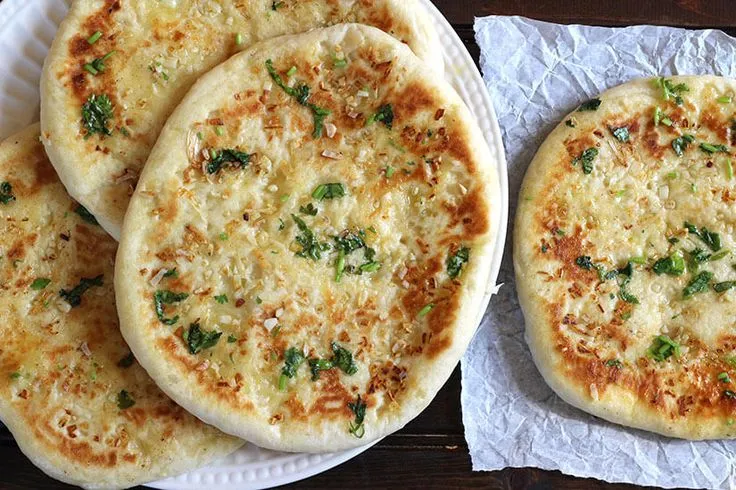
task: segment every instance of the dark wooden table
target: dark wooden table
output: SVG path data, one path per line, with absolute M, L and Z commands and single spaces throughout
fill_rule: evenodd
M 570 489 L 617 490 L 640 488 L 632 485 L 609 484 L 590 479 L 573 478 L 560 473 L 529 468 L 509 469 L 493 472 L 472 472 L 468 450 L 463 434 L 460 406 L 460 378 L 458 369 L 429 407 L 403 430 L 385 439 L 370 450 L 334 469 L 293 485 L 302 488 L 439 488 L 550 489 L 566 488 Z M 479 50 L 473 38 L 473 16 L 495 15 L 520 15 L 553 22 L 613 26 L 652 24 L 697 28 L 718 28 L 736 37 L 736 10 L 733 0 L 606 0 L 593 2 L 589 0 L 433 0 L 453 25 L 474 59 L 478 60 Z M 0 431 L 0 489 L 46 489 L 67 488 L 44 475 L 21 454 L 10 435 Z

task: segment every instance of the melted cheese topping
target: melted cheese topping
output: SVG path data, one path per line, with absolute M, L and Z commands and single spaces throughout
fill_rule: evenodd
M 614 421 L 680 437 L 696 438 L 733 437 L 731 424 L 736 412 L 735 380 L 736 339 L 730 329 L 736 305 L 727 281 L 736 280 L 733 200 L 734 82 L 714 77 L 679 77 L 666 81 L 673 90 L 665 99 L 663 86 L 652 80 L 632 82 L 601 95 L 597 111 L 574 112 L 552 133 L 531 165 L 520 196 L 515 248 L 517 274 L 534 357 L 551 385 L 565 398 L 584 409 Z M 581 156 L 590 148 L 598 150 L 587 175 Z M 709 232 L 717 233 L 720 245 L 707 237 Z M 622 269 L 631 264 L 631 275 Z
M 247 2 L 186 0 L 164 2 L 157 0 L 132 2 L 117 0 L 95 1 L 83 0 L 74 3 L 54 42 L 44 74 L 42 121 L 45 141 L 51 158 L 74 197 L 87 206 L 113 236 L 118 237 L 126 208 L 141 169 L 165 121 L 199 76 L 237 52 L 261 40 L 342 22 L 358 22 L 376 26 L 405 42 L 430 64 L 441 69 L 437 35 L 429 28 L 421 7 L 412 1 L 399 4 L 391 0 L 309 1 L 252 0 Z M 82 107 L 91 95 L 110 97 L 114 113 L 106 123 L 111 135 L 89 134 L 82 120 Z M 101 70 L 95 69 L 94 61 L 104 59 L 108 53 Z M 88 40 L 97 31 L 102 35 L 92 44 Z
M 490 178 L 483 155 L 487 152 L 458 97 L 443 86 L 420 80 L 422 66 L 400 45 L 373 28 L 344 26 L 253 49 L 227 62 L 197 84 L 165 129 L 150 159 L 128 214 L 118 265 L 124 333 L 147 360 L 147 368 L 175 398 L 202 417 L 259 444 L 292 450 L 329 450 L 363 444 L 404 423 L 426 405 L 456 363 L 475 325 L 465 321 L 481 296 L 490 240 Z M 358 371 L 331 368 L 312 380 L 308 360 L 333 359 L 333 342 L 351 353 Z M 322 137 L 315 137 L 313 112 L 278 84 L 288 88 L 310 88 L 308 103 L 329 110 Z M 166 307 L 165 318 L 179 317 L 172 327 L 164 326 L 154 311 L 154 294 L 162 289 L 189 296 Z M 351 406 L 359 398 L 367 403 L 366 439 L 359 440 L 348 432 L 357 415 Z M 223 333 L 215 345 L 194 353 L 191 334 L 194 323 L 206 331 Z M 250 155 L 247 167 L 231 162 L 214 173 L 207 169 L 226 149 Z M 307 358 L 292 377 L 282 377 L 291 347 Z M 464 248 L 469 249 L 469 261 L 460 264 L 450 278 L 446 261 Z M 338 239 L 349 235 L 366 245 L 341 256 Z M 339 184 L 345 195 L 320 199 L 320 185 Z M 320 257 L 305 255 L 305 229 L 314 235 Z M 149 280 L 174 267 L 179 274 L 152 286 Z M 347 63 L 335 65 L 334 53 L 341 53 Z M 276 76 L 270 76 L 266 60 L 271 60 Z
M 48 474 L 68 482 L 101 488 L 130 486 L 185 470 L 236 449 L 240 442 L 204 425 L 165 396 L 130 355 L 130 351 L 120 335 L 113 297 L 113 261 L 117 244 L 98 227 L 80 218 L 77 205 L 67 195 L 44 154 L 37 125 L 0 145 L 0 181 L 9 183 L 15 199 L 1 205 L 0 278 L 3 292 L 0 296 L 2 349 L 0 353 L 0 415 L 26 454 Z M 70 291 L 86 278 L 99 278 L 100 285 L 91 286 L 77 301 L 65 298 L 61 291 Z M 133 401 L 129 408 L 119 402 L 122 390 Z

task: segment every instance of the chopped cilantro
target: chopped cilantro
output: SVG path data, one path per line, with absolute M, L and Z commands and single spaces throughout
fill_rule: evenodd
M 309 365 L 312 375 L 312 381 L 317 381 L 320 377 L 320 372 L 331 369 L 335 366 L 332 361 L 327 359 L 321 359 L 313 358 L 308 361 Z
M 652 270 L 657 274 L 666 274 L 674 276 L 678 276 L 683 274 L 685 270 L 685 262 L 681 251 L 677 251 L 668 257 L 657 260 L 653 266 Z
M 727 372 L 722 372 L 718 374 L 717 379 L 723 383 L 731 383 L 731 380 Z
M 85 207 L 80 204 L 78 204 L 74 211 L 77 214 L 82 218 L 82 220 L 90 224 L 99 225 L 98 221 L 96 219 Z
M 278 218 L 279 222 L 279 225 L 278 230 L 281 231 L 284 229 L 285 229 L 285 223 L 282 218 Z
M 50 284 L 51 280 L 52 279 L 46 278 L 37 278 L 31 283 L 30 288 L 33 290 L 41 290 L 45 288 Z
M 598 98 L 593 98 L 583 103 L 579 106 L 577 110 L 578 112 L 591 111 L 595 111 L 599 108 L 601 104 L 601 100 Z
M 121 390 L 117 397 L 117 404 L 118 408 L 122 410 L 127 409 L 135 405 L 136 402 L 126 390 Z
M 579 163 L 582 163 L 583 174 L 591 174 L 593 167 L 593 162 L 598 155 L 599 152 L 597 148 L 592 147 L 585 150 L 577 157 L 572 160 L 572 165 L 575 166 Z
M 223 304 L 228 303 L 228 298 L 226 294 L 220 294 L 222 295 L 218 295 L 214 296 L 215 301 L 220 304 Z
M 60 289 L 59 295 L 69 303 L 73 307 L 78 307 L 81 303 L 81 297 L 89 288 L 96 286 L 103 286 L 103 275 L 101 274 L 93 278 L 82 278 L 77 286 L 70 290 Z
M 355 416 L 355 420 L 349 424 L 349 432 L 357 438 L 362 438 L 365 433 L 364 421 L 367 405 L 362 399 L 360 395 L 358 395 L 355 403 L 349 402 L 347 407 L 352 411 Z
M 175 278 L 178 277 L 178 272 L 176 267 L 172 268 L 174 269 L 169 269 L 165 274 L 164 272 L 163 278 L 167 278 L 171 277 Z
M 736 287 L 736 281 L 723 281 L 725 282 L 720 282 L 713 285 L 714 292 L 715 291 L 721 293 Z
M 464 265 L 469 262 L 470 250 L 468 247 L 462 246 L 455 253 L 448 256 L 446 260 L 446 269 L 449 277 L 453 279 L 457 278 L 460 274 Z
M 610 128 L 611 132 L 612 132 L 613 136 L 621 142 L 625 143 L 630 141 L 630 135 L 628 127 L 623 126 L 623 127 L 614 128 Z
M 390 179 L 393 175 L 395 172 L 395 168 L 389 165 L 388 164 L 385 168 L 385 177 L 388 179 Z
M 577 258 L 576 257 L 575 263 L 580 267 L 586 270 L 590 270 L 593 266 L 593 264 L 590 256 L 581 256 Z
M 577 121 L 573 118 L 570 118 L 565 121 L 565 125 L 572 128 L 575 128 L 576 126 Z
M 614 367 L 619 369 L 623 367 L 623 363 L 620 360 L 616 359 L 611 359 L 605 362 L 606 366 L 610 367 Z
M 684 134 L 679 137 L 674 139 L 671 144 L 673 149 L 678 156 L 683 156 L 685 150 L 686 150 L 690 143 L 694 142 L 695 140 L 694 136 L 688 134 Z
M 723 395 L 727 398 L 732 399 L 736 399 L 736 392 L 735 392 L 731 390 L 724 390 Z
M 655 85 L 661 87 L 663 99 L 666 100 L 674 99 L 677 105 L 683 105 L 683 100 L 680 94 L 684 92 L 689 92 L 689 87 L 684 83 L 673 85 L 671 81 L 663 77 L 658 77 L 655 81 Z
M 690 281 L 683 291 L 683 297 L 688 298 L 698 293 L 705 292 L 713 276 L 713 273 L 708 271 L 701 271 L 695 278 Z
M 346 192 L 344 185 L 341 183 L 329 183 L 325 184 L 321 184 L 314 189 L 312 193 L 312 197 L 320 201 L 324 199 L 333 199 L 345 196 Z
M 671 127 L 673 123 L 671 119 L 666 115 L 662 111 L 659 107 L 656 107 L 654 114 L 654 122 L 656 127 L 661 123 L 666 126 Z
M 202 329 L 199 323 L 195 321 L 195 323 L 190 324 L 188 331 L 185 332 L 183 337 L 187 344 L 190 354 L 196 354 L 205 349 L 213 347 L 217 344 L 223 332 L 209 331 Z
M 234 343 L 238 341 L 237 337 L 236 337 L 231 334 L 229 336 L 228 334 L 227 342 L 230 343 Z
M 250 161 L 252 155 L 250 154 L 233 149 L 223 149 L 219 150 L 210 150 L 210 159 L 207 163 L 206 170 L 208 174 L 215 174 L 220 171 L 223 167 L 227 166 L 242 169 L 246 168 Z
M 5 181 L 0 184 L 0 203 L 4 204 L 8 204 L 16 199 L 12 191 L 12 186 L 9 182 Z
M 299 104 L 309 108 L 313 112 L 314 128 L 312 135 L 314 139 L 321 138 L 324 125 L 324 120 L 327 116 L 331 115 L 331 111 L 308 102 L 310 94 L 310 88 L 305 84 L 298 84 L 294 87 L 290 87 L 284 83 L 280 75 L 276 71 L 270 58 L 265 63 L 268 72 L 274 82 L 289 95 L 296 99 Z
M 688 231 L 691 234 L 695 235 L 713 251 L 719 251 L 721 248 L 721 244 L 720 235 L 717 233 L 709 231 L 706 227 L 701 227 L 699 231 L 695 225 L 685 221 L 684 226 Z
M 301 233 L 296 236 L 295 240 L 303 249 L 295 253 L 297 256 L 305 258 L 310 258 L 316 261 L 321 258 L 321 252 L 329 249 L 329 244 L 324 242 L 319 242 L 314 233 L 306 224 L 303 220 L 296 215 L 292 214 L 291 216 Z
M 221 232 L 218 236 L 221 241 L 225 241 L 229 239 L 229 235 L 225 232 Z
M 309 203 L 305 206 L 300 206 L 299 211 L 303 214 L 311 216 L 314 216 L 318 214 L 318 208 L 315 207 L 313 203 Z
M 167 290 L 157 290 L 154 294 L 154 307 L 158 318 L 164 325 L 174 325 L 180 317 L 177 315 L 172 318 L 166 318 L 164 312 L 164 305 L 169 305 L 183 301 L 189 296 L 187 293 L 177 293 Z
M 122 358 L 117 362 L 117 366 L 123 368 L 127 368 L 132 366 L 135 360 L 135 358 L 132 352 L 129 352 L 127 355 Z
M 656 361 L 661 362 L 672 356 L 679 357 L 680 355 L 680 344 L 676 342 L 666 335 L 659 335 L 654 338 L 652 344 L 647 352 L 648 356 Z
M 81 110 L 83 125 L 86 130 L 85 138 L 97 133 L 104 135 L 112 135 L 112 132 L 108 126 L 108 122 L 113 116 L 113 110 L 112 103 L 109 97 L 105 94 L 100 95 L 92 94 L 83 105 Z
M 273 11 L 277 11 L 280 8 L 284 6 L 284 1 L 272 1 L 271 8 Z
M 383 123 L 388 129 L 392 129 L 394 118 L 394 114 L 392 104 L 384 104 L 379 107 L 376 113 L 369 117 L 366 122 L 366 125 L 370 125 L 374 122 L 379 121 Z
M 302 351 L 292 347 L 284 351 L 284 361 L 285 363 L 282 369 L 280 378 L 279 379 L 279 389 L 284 392 L 288 379 L 295 378 L 298 367 L 305 361 L 305 357 Z

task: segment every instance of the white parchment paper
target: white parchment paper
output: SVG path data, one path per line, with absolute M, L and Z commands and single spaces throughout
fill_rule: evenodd
M 640 77 L 676 74 L 712 74 L 735 76 L 736 40 L 717 30 L 694 31 L 648 26 L 613 28 L 556 25 L 518 17 L 492 16 L 475 20 L 476 41 L 481 48 L 481 65 L 501 126 L 509 167 L 510 207 L 509 234 L 499 280 L 506 284 L 492 300 L 483 322 L 462 363 L 462 400 L 463 419 L 474 471 L 529 466 L 559 470 L 572 475 L 666 487 L 736 488 L 734 465 L 736 441 L 692 442 L 670 439 L 604 422 L 566 404 L 549 389 L 534 365 L 523 336 L 524 323 L 516 295 L 511 258 L 511 233 L 520 184 L 526 169 L 539 145 L 565 114 L 584 101 L 613 86 Z

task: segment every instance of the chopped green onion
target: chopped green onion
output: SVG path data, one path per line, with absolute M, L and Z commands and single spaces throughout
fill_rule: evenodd
M 222 231 L 219 235 L 219 239 L 223 241 L 228 240 L 229 236 L 227 233 L 223 232 Z
M 726 383 L 730 383 L 731 381 L 727 372 L 721 372 L 717 377 L 721 382 Z
M 241 33 L 237 33 L 235 37 L 235 44 L 239 46 L 243 44 L 243 37 Z
M 347 65 L 347 61 L 344 59 L 337 59 L 339 60 L 335 60 L 334 65 L 335 68 L 341 68 L 346 66 Z
M 731 159 L 727 159 L 725 162 L 725 166 L 726 174 L 727 179 L 730 180 L 732 179 L 734 174 L 733 171 L 733 165 Z
M 722 96 L 718 98 L 717 101 L 718 102 L 722 104 L 727 104 L 732 102 L 732 97 L 730 96 Z
M 336 262 L 336 270 L 335 281 L 339 283 L 344 272 L 346 260 L 345 259 L 345 251 L 341 249 L 338 254 L 338 258 Z
M 95 43 L 101 38 L 103 32 L 97 31 L 91 35 L 87 40 L 87 42 L 91 45 Z
M 224 134 L 224 130 L 222 126 L 216 126 L 215 129 L 215 133 L 219 136 L 223 136 Z
M 30 286 L 31 289 L 36 290 L 40 290 L 45 288 L 51 281 L 51 279 L 45 278 L 38 278 L 34 280 Z
M 385 168 L 385 174 L 387 179 L 390 179 L 393 175 L 395 173 L 395 169 L 391 166 L 390 165 Z
M 287 76 L 293 76 L 297 71 L 297 70 L 296 66 L 292 66 L 286 73 Z

